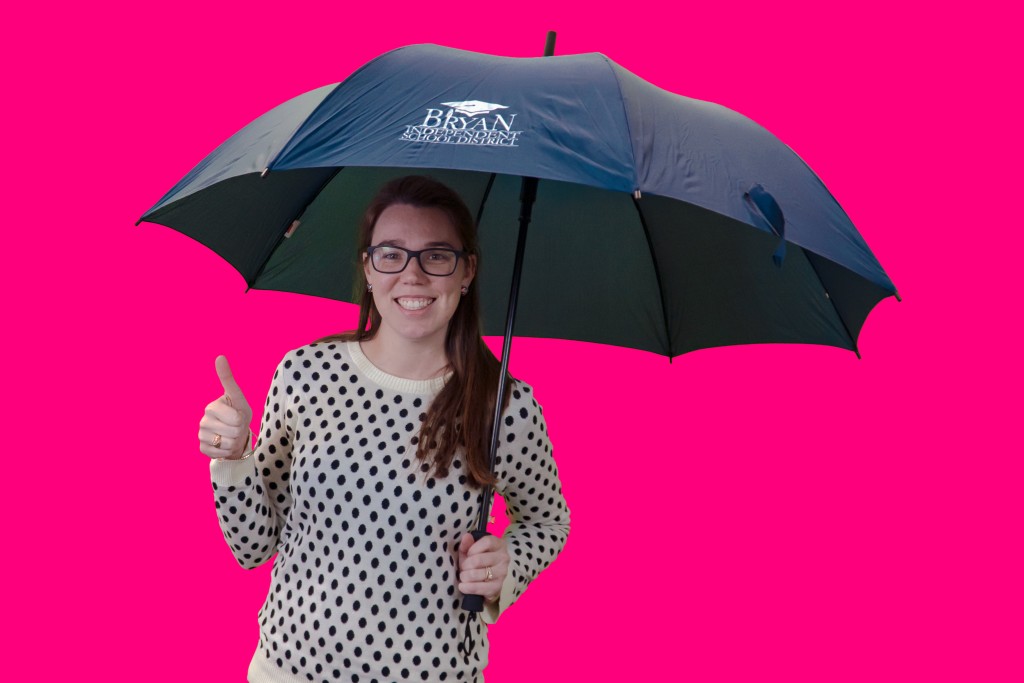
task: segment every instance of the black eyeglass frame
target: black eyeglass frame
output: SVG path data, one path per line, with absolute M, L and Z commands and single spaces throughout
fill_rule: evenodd
M 369 246 L 366 251 L 369 260 L 375 270 L 380 273 L 385 274 L 397 274 L 402 272 L 406 269 L 413 258 L 415 258 L 421 271 L 428 275 L 436 277 L 448 277 L 454 274 L 458 266 L 459 259 L 467 256 L 467 252 L 443 247 L 433 247 L 416 251 L 407 249 L 393 245 L 386 244 Z M 455 260 L 450 273 L 444 274 L 439 274 L 431 273 L 424 268 L 420 256 L 421 254 L 433 251 L 441 251 L 451 253 L 455 255 Z M 399 250 L 407 254 L 407 258 L 401 269 L 391 271 L 385 271 L 380 269 L 374 261 L 373 256 L 374 251 L 382 248 Z

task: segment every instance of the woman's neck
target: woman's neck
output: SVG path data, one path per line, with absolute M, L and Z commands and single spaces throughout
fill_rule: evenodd
M 444 347 L 427 343 L 420 344 L 406 340 L 393 340 L 380 329 L 377 334 L 371 339 L 360 342 L 360 347 L 367 358 L 374 366 L 386 373 L 401 378 L 413 380 L 423 380 L 430 379 L 443 375 L 448 369 L 448 361 Z

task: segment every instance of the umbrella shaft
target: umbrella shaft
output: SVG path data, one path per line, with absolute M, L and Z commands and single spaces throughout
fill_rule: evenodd
M 503 345 L 498 387 L 495 400 L 489 456 L 489 470 L 493 473 L 495 469 L 496 454 L 500 432 L 502 407 L 508 380 L 508 369 L 511 346 L 528 226 L 531 220 L 533 205 L 537 196 L 538 179 L 526 177 L 522 181 L 520 200 L 519 230 L 516 249 Z M 493 496 L 492 487 L 488 485 L 484 490 L 477 530 L 485 532 Z

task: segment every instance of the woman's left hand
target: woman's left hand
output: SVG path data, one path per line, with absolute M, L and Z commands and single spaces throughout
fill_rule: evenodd
M 459 547 L 459 577 L 458 590 L 465 595 L 483 595 L 486 601 L 493 602 L 497 600 L 508 571 L 510 560 L 506 541 L 500 536 L 488 535 L 475 542 L 471 534 L 467 533 L 462 537 Z

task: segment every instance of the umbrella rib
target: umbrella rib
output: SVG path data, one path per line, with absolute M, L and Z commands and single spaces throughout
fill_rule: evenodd
M 310 195 L 310 198 L 294 218 L 287 222 L 285 229 L 280 231 L 276 241 L 273 245 L 266 253 L 259 267 L 251 280 L 247 280 L 247 292 L 253 288 L 258 280 L 262 275 L 271 258 L 283 241 L 291 225 L 303 216 L 305 212 L 312 203 L 345 167 L 335 167 L 333 174 L 332 172 L 316 191 Z
M 476 217 L 476 223 L 478 230 L 485 204 L 488 198 L 494 183 L 497 173 L 491 173 L 486 187 L 479 205 Z
M 646 239 L 657 284 L 665 332 L 667 353 L 670 364 L 672 361 L 672 340 L 661 275 L 650 234 L 644 214 L 640 206 L 639 200 L 633 195 L 632 200 L 638 214 L 644 233 Z
M 639 175 L 637 167 L 637 154 L 629 114 L 626 105 L 625 99 L 622 95 L 621 83 L 620 82 L 612 61 L 606 56 L 600 55 L 603 59 L 611 74 L 616 84 L 616 89 L 619 96 L 619 102 L 622 108 L 623 121 L 625 126 L 629 141 L 629 150 L 632 157 L 632 162 L 631 169 L 633 176 L 633 188 L 635 192 L 641 190 L 639 182 Z
M 862 359 L 856 341 L 850 331 L 842 315 L 836 306 L 835 302 L 829 293 L 812 259 L 805 256 L 808 264 L 814 273 L 833 309 L 841 323 L 846 334 L 851 341 L 852 349 L 859 360 Z

